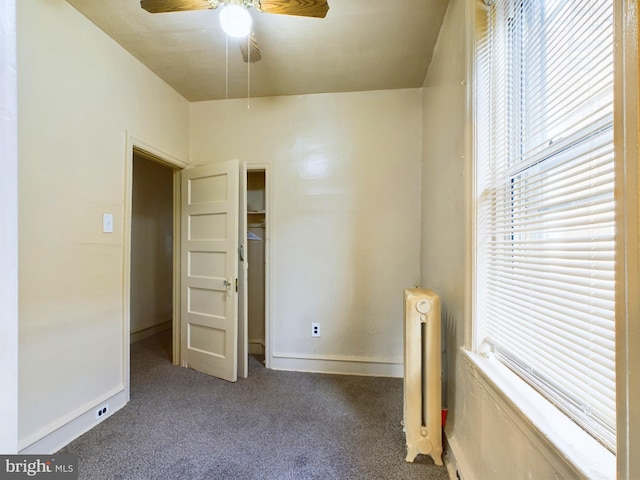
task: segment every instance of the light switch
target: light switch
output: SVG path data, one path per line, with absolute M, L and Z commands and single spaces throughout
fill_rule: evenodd
M 103 233 L 112 233 L 113 231 L 113 215 L 109 213 L 104 213 L 103 216 Z

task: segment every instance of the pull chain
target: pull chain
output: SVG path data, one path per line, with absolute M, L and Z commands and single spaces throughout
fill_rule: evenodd
M 229 36 L 225 34 L 226 42 L 226 49 L 225 70 L 225 99 L 228 99 L 228 72 L 229 68 L 228 64 L 229 56 Z
M 247 71 L 247 110 L 251 109 L 250 108 L 250 67 L 252 58 L 251 45 L 251 34 L 250 32 L 248 36 L 247 34 L 247 55 L 248 59 L 247 66 L 248 64 Z

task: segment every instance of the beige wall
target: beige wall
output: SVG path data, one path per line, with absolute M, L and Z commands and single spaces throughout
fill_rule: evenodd
M 124 342 L 128 341 L 123 312 L 123 216 L 125 192 L 125 131 L 185 161 L 188 154 L 188 103 L 63 0 L 20 0 L 17 4 L 18 23 L 19 121 L 19 239 L 20 243 L 19 298 L 19 427 L 20 449 L 28 446 L 61 426 L 85 414 L 88 422 L 96 405 L 123 389 L 126 373 L 123 368 Z M 113 213 L 114 233 L 102 234 L 102 213 Z
M 131 229 L 131 287 L 130 310 L 130 333 L 135 334 L 170 321 L 173 316 L 172 308 L 173 274 L 173 169 L 135 154 L 133 166 L 132 210 Z
M 124 388 L 123 355 L 127 333 L 124 326 L 122 270 L 124 249 L 122 222 L 125 192 L 125 130 L 184 161 L 189 151 L 189 118 L 193 119 L 190 143 L 194 164 L 236 159 L 273 162 L 274 179 L 272 283 L 274 367 L 334 371 L 364 370 L 384 374 L 401 373 L 402 289 L 420 282 L 441 294 L 444 309 L 449 415 L 447 432 L 454 456 L 467 479 L 573 476 L 557 455 L 541 455 L 539 434 L 515 419 L 512 408 L 489 391 L 460 353 L 465 331 L 466 234 L 465 109 L 465 0 L 452 0 L 423 90 L 410 90 L 252 99 L 249 111 L 245 100 L 196 103 L 191 106 L 62 0 L 19 0 L 18 7 L 20 250 L 20 372 L 19 436 L 22 449 L 60 426 L 92 410 L 95 405 Z M 114 213 L 114 234 L 100 232 L 103 212 Z M 4 395 L 0 397 L 3 410 L 10 417 L 15 395 Z M 314 320 L 322 323 L 322 338 L 310 338 L 310 326 Z M 13 185 L 1 183 L 0 192 L 16 193 Z M 12 326 L 4 315 L 0 327 L 11 333 Z M 14 211 L 10 203 L 2 203 L 1 215 Z M 0 451 L 13 440 L 1 435 Z M 0 348 L 1 363 L 12 352 Z
M 464 301 L 466 268 L 465 257 L 467 226 L 465 194 L 465 163 L 466 88 L 464 84 L 466 69 L 464 34 L 465 28 L 464 1 L 451 1 L 424 84 L 422 119 L 422 218 L 421 283 L 423 287 L 432 289 L 441 297 L 445 355 L 443 359 L 443 402 L 450 410 L 450 424 L 455 420 L 455 382 L 450 378 L 457 373 L 456 354 L 458 347 L 464 343 Z
M 402 290 L 419 282 L 420 193 L 420 141 L 421 89 L 401 90 L 252 99 L 249 111 L 246 100 L 204 102 L 191 104 L 191 159 L 193 164 L 202 164 L 232 159 L 273 162 L 272 255 L 271 270 L 272 368 L 402 375 Z M 311 322 L 321 322 L 321 338 L 311 338 Z

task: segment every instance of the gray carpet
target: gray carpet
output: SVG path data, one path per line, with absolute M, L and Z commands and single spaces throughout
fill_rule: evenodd
M 249 378 L 230 383 L 190 370 L 173 366 L 170 362 L 170 334 L 163 333 L 131 345 L 131 402 L 59 452 L 79 454 L 80 479 L 289 479 L 294 480 L 313 479 L 448 480 L 446 468 L 435 466 L 430 456 L 419 456 L 412 465 L 404 461 L 406 450 L 400 421 L 402 416 L 402 379 L 316 374 L 266 370 L 256 358 L 251 357 Z

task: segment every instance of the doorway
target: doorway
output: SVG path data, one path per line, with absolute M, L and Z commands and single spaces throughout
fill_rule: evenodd
M 266 302 L 266 255 L 267 227 L 266 222 L 267 218 L 266 203 L 266 180 L 265 170 L 247 170 L 247 185 L 246 194 L 247 216 L 247 233 L 248 289 L 247 293 L 248 315 L 248 353 L 264 364 L 265 360 L 266 346 L 265 310 Z
M 130 233 L 130 261 L 129 342 L 134 343 L 165 332 L 163 336 L 167 344 L 165 349 L 168 360 L 172 361 L 173 314 L 174 252 L 174 209 L 173 205 L 174 169 L 143 151 L 133 148 L 132 169 Z
M 182 328 L 180 319 L 182 314 L 181 270 L 182 242 L 181 228 L 182 220 L 182 185 L 185 172 L 193 167 L 185 162 L 152 147 L 127 134 L 127 172 L 124 227 L 125 231 L 125 256 L 124 315 L 125 319 L 124 358 L 124 381 L 128 399 L 130 394 L 130 342 L 165 331 L 167 338 L 172 338 L 173 345 L 164 349 L 169 359 L 176 365 L 185 364 L 182 352 Z M 266 162 L 246 164 L 244 179 L 251 182 L 250 204 L 252 214 L 242 216 L 251 223 L 253 232 L 260 240 L 262 249 L 253 248 L 252 256 L 256 253 L 259 259 L 254 267 L 254 273 L 258 273 L 257 288 L 252 278 L 252 316 L 251 345 L 244 341 L 244 359 L 252 354 L 264 356 L 263 364 L 268 368 L 270 355 L 269 244 L 271 190 L 271 162 Z M 151 250 L 161 254 L 164 264 L 162 268 L 164 280 L 160 283 L 156 277 L 137 280 L 139 260 L 136 256 L 136 250 L 146 254 L 145 248 L 136 245 L 138 235 L 134 230 L 145 231 L 144 237 L 160 240 Z M 149 310 L 150 300 L 140 301 L 135 291 L 142 286 L 143 290 L 150 289 L 163 292 L 164 306 L 156 306 L 160 312 L 153 321 L 141 322 L 136 318 L 140 310 Z M 136 220 L 138 205 L 134 206 L 141 189 L 151 190 L 164 194 L 163 200 L 142 199 L 143 203 L 160 203 L 164 205 L 159 214 L 162 219 L 151 220 L 145 212 Z M 163 176 L 162 184 L 157 184 L 153 187 L 140 187 L 138 179 L 154 175 Z M 158 263 L 152 260 L 150 271 L 158 273 Z M 165 320 L 168 305 L 167 298 L 172 300 L 170 310 L 172 314 Z M 247 184 L 241 185 L 242 197 L 246 198 Z M 163 223 L 165 228 L 159 229 L 157 223 Z M 245 248 L 249 247 L 249 241 L 245 241 Z M 158 171 L 151 175 L 150 170 Z M 172 226 L 168 227 L 170 217 Z M 256 228 L 264 231 L 258 233 Z
M 269 369 L 273 345 L 271 321 L 271 257 L 273 200 L 272 173 L 273 167 L 271 162 L 247 162 L 246 169 L 245 195 L 247 238 L 245 243 L 247 252 L 247 263 L 248 267 L 246 287 L 247 311 L 247 354 Z
M 179 221 L 180 171 L 188 166 L 186 162 L 143 141 L 125 131 L 126 144 L 125 165 L 125 192 L 123 220 L 124 245 L 123 298 L 123 317 L 124 321 L 122 342 L 123 358 L 123 381 L 127 402 L 130 398 L 131 360 L 131 342 L 148 338 L 158 332 L 164 331 L 169 345 L 162 348 L 164 354 L 169 361 L 175 364 L 179 361 L 180 332 L 178 326 L 180 302 L 179 295 L 179 275 L 175 275 L 180 269 L 179 239 L 175 231 Z M 136 259 L 136 253 L 131 250 L 141 250 L 136 241 L 137 234 L 132 232 L 134 195 L 145 197 L 145 192 L 149 187 L 141 187 L 138 181 L 145 176 L 143 166 L 143 173 L 137 176 L 134 187 L 134 157 L 137 171 L 146 160 L 146 167 L 159 169 L 164 180 L 160 189 L 164 198 L 161 218 L 166 226 L 169 215 L 172 223 L 172 232 L 153 239 L 157 242 L 155 249 L 171 259 L 169 287 L 166 282 L 166 273 L 169 268 L 164 265 L 163 281 L 156 283 L 157 280 L 139 279 L 139 263 L 149 261 L 143 258 Z M 170 303 L 164 303 L 163 307 L 153 306 L 149 309 L 156 311 L 157 320 L 144 320 L 145 314 L 144 310 L 149 308 L 148 298 L 135 291 L 140 287 L 144 290 L 149 288 L 155 290 L 151 298 L 157 297 L 160 291 L 170 299 Z M 148 232 L 157 228 L 153 226 L 154 221 L 145 220 L 146 214 L 136 214 L 139 218 L 135 223 L 136 230 Z M 146 269 L 153 274 L 156 268 L 153 263 Z M 170 214 L 167 215 L 166 199 L 170 199 Z M 167 318 L 166 304 L 171 305 Z M 170 183 L 166 181 L 167 176 L 172 179 Z M 151 201 L 146 196 L 146 203 Z

